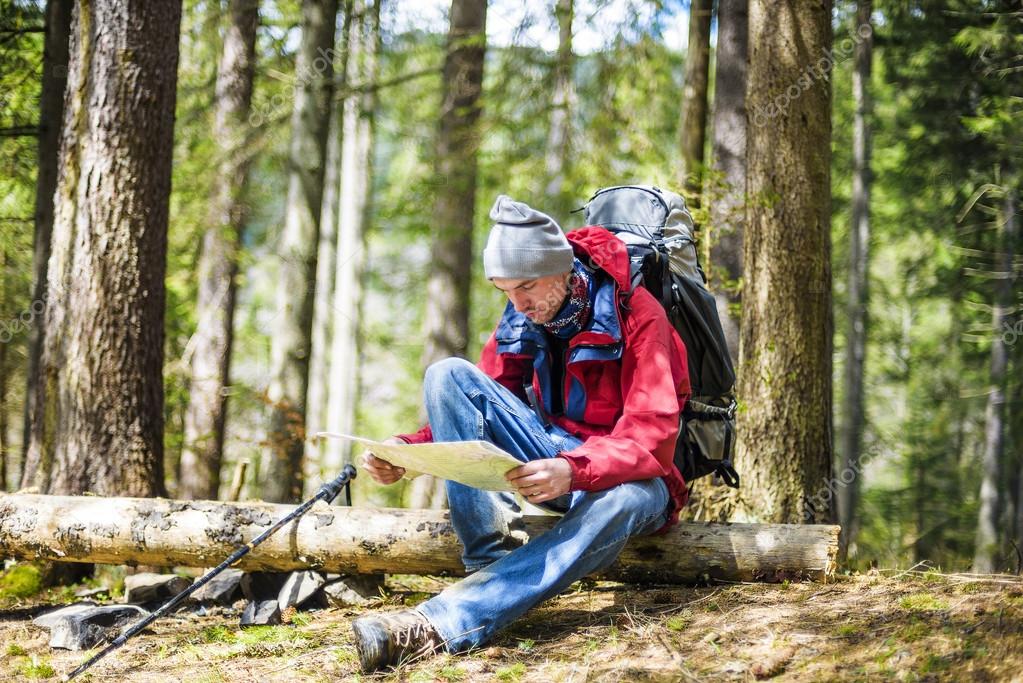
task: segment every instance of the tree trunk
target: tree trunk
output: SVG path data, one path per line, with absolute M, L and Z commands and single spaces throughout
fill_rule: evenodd
M 0 343 L 0 491 L 8 491 L 8 480 L 9 464 L 11 457 L 8 433 L 8 413 L 9 409 L 8 400 L 7 371 L 7 343 Z M 0 296 L 3 292 L 3 288 L 0 284 Z M 1 258 L 0 263 L 4 263 Z
M 219 161 L 212 188 L 209 214 L 198 265 L 199 285 L 197 308 L 197 326 L 192 356 L 188 406 L 184 424 L 184 446 L 180 461 L 179 497 L 213 499 L 218 498 L 225 426 L 239 250 L 247 211 L 243 198 L 251 155 L 246 146 L 247 122 L 252 97 L 255 68 L 255 45 L 258 22 L 258 0 L 231 0 L 217 79 L 213 137 Z
M 333 299 L 334 331 L 331 354 L 330 385 L 327 412 L 330 429 L 354 433 L 359 381 L 358 366 L 363 274 L 366 250 L 365 233 L 371 213 L 372 157 L 377 101 L 376 91 L 371 89 L 361 94 L 353 94 L 345 99 L 343 110 L 344 138 L 339 221 L 340 231 L 336 256 L 337 265 Z M 362 2 L 357 3 L 360 12 L 353 21 L 350 43 L 349 83 L 372 84 L 377 78 L 377 62 L 380 49 L 380 0 L 376 0 L 369 8 Z M 324 478 L 333 478 L 351 458 L 351 442 L 331 439 L 325 445 Z
M 166 250 L 181 2 L 127 4 L 109 0 L 76 3 L 72 20 L 68 90 L 64 116 L 44 324 L 46 328 L 40 367 L 37 402 L 23 483 L 53 493 L 93 493 L 147 496 L 163 494 L 163 363 Z
M 712 185 L 703 187 L 710 214 L 710 231 L 705 238 L 711 242 L 711 260 L 706 264 L 710 288 L 714 295 L 733 364 L 738 366 L 740 320 L 737 309 L 741 301 L 740 287 L 746 203 L 746 93 L 748 38 L 748 0 L 719 0 L 712 140 L 712 162 L 715 173 Z
M 281 258 L 274 333 L 271 344 L 271 379 L 268 391 L 271 409 L 268 459 L 263 487 L 263 498 L 272 501 L 298 500 L 303 493 L 302 464 L 306 434 L 306 403 L 320 213 L 322 202 L 325 155 L 333 86 L 333 70 L 330 55 L 333 48 L 338 0 L 302 0 L 302 36 L 296 60 L 296 81 L 289 160 L 289 183 L 285 211 L 285 223 L 280 245 Z
M 480 111 L 485 48 L 487 0 L 452 0 L 446 56 L 443 73 L 443 96 L 436 151 L 436 177 L 444 179 L 439 189 L 431 216 L 431 226 L 435 233 L 431 256 L 432 269 L 427 286 L 424 320 L 424 338 L 423 367 L 450 356 L 464 357 L 467 353 L 470 285 L 473 257 L 472 247 L 479 140 L 477 127 Z M 413 483 L 411 505 L 415 507 L 437 506 L 444 489 L 430 477 L 420 477 Z
M 926 505 L 929 499 L 927 476 L 927 461 L 919 456 L 911 460 L 914 474 L 913 485 L 913 511 L 915 526 L 915 533 L 912 544 L 914 564 L 928 559 L 928 551 L 931 545 L 926 537 L 928 532 L 928 517 Z
M 982 465 L 983 469 L 973 570 L 979 573 L 990 573 L 996 571 L 999 558 L 998 522 L 1002 510 L 999 491 L 1000 465 L 1004 450 L 1004 424 L 1005 388 L 1007 364 L 1007 330 L 1011 329 L 1013 306 L 1013 253 L 1015 240 L 1017 201 L 1011 189 L 1007 187 L 1004 202 L 1004 212 L 999 218 L 998 278 L 995 285 L 992 319 L 994 331 L 991 344 L 990 371 L 990 388 L 987 399 L 985 415 L 985 441 Z
M 46 28 L 39 107 L 40 124 L 39 128 L 35 209 L 32 304 L 33 320 L 29 331 L 26 385 L 23 420 L 22 445 L 19 470 L 23 471 L 30 441 L 28 436 L 36 419 L 40 361 L 45 333 L 42 311 L 44 310 L 48 285 L 47 268 L 50 255 L 54 213 L 54 195 L 57 185 L 58 158 L 60 150 L 61 125 L 63 121 L 65 90 L 67 82 L 72 0 L 48 0 L 46 7 Z
M 334 312 L 332 308 L 338 238 L 338 215 L 340 204 L 340 186 L 342 175 L 343 115 L 344 103 L 331 103 L 327 147 L 325 155 L 324 187 L 320 213 L 320 223 L 311 343 L 309 382 L 307 394 L 307 428 L 310 435 L 327 429 L 328 374 L 330 370 L 329 351 L 332 336 Z M 342 10 L 344 17 L 341 33 L 335 43 L 339 50 L 334 66 L 336 75 L 335 82 L 337 91 L 345 92 L 347 85 L 347 70 L 353 10 L 353 0 L 344 0 Z M 319 485 L 324 467 L 322 454 L 327 444 L 307 439 L 304 463 L 304 497 L 310 497 Z
M 263 503 L 234 503 L 0 494 L 0 555 L 30 559 L 54 559 L 70 562 L 132 563 L 167 566 L 210 567 L 293 510 L 294 506 Z M 461 549 L 445 511 L 330 507 L 320 502 L 301 518 L 266 540 L 236 564 L 246 570 L 287 571 L 313 568 L 340 573 L 462 574 Z M 665 534 L 632 539 L 616 564 L 602 576 L 623 580 L 660 583 L 693 583 L 713 579 L 729 581 L 778 581 L 801 578 L 827 580 L 835 571 L 838 527 L 822 525 L 755 525 L 682 522 Z M 531 538 L 551 528 L 558 520 L 550 516 L 523 517 L 524 529 Z
M 1017 416 L 1016 423 L 1017 427 L 1015 434 L 1016 468 L 1017 480 L 1015 516 L 1014 524 L 1015 528 L 1014 538 L 1016 546 L 1015 550 L 1017 554 L 1017 574 L 1023 573 L 1023 440 L 1020 433 L 1021 422 Z M 1023 385 L 1017 384 L 1014 400 L 1015 411 L 1019 411 L 1023 401 Z M 1014 365 L 1019 368 L 1020 353 Z
M 845 359 L 845 398 L 841 413 L 844 417 L 840 473 L 854 473 L 849 482 L 843 476 L 837 491 L 838 521 L 843 531 L 840 540 L 840 561 L 845 562 L 850 544 L 854 541 L 857 531 L 857 510 L 860 487 L 860 461 L 865 421 L 864 406 L 864 374 L 869 315 L 869 289 L 871 116 L 872 106 L 869 92 L 872 52 L 872 34 L 856 42 L 852 80 L 854 104 L 852 200 L 847 307 L 848 325 Z M 871 27 L 872 0 L 858 0 L 855 26 L 858 33 L 862 26 Z
M 685 76 L 680 127 L 681 169 L 680 179 L 691 204 L 698 205 L 702 186 L 708 101 L 710 27 L 712 15 L 713 0 L 691 0 L 688 41 L 685 65 Z
M 7 349 L 10 341 L 9 334 L 6 329 L 0 339 L 0 491 L 8 491 L 8 482 L 9 464 L 11 456 L 8 435 L 8 388 Z M 8 320 L 4 304 L 7 300 L 7 255 L 5 243 L 0 242 L 0 320 Z
M 555 13 L 559 29 L 559 43 L 553 75 L 552 107 L 548 132 L 545 159 L 545 170 L 547 179 L 546 196 L 560 206 L 566 201 L 579 200 L 573 187 L 565 198 L 566 182 L 565 176 L 571 153 L 571 124 L 575 104 L 574 73 L 574 58 L 572 42 L 572 30 L 574 14 L 574 0 L 557 0 Z
M 750 67 L 746 98 L 753 125 L 748 129 L 747 158 L 749 200 L 744 248 L 740 398 L 744 405 L 736 464 L 744 479 L 737 517 L 747 520 L 769 522 L 809 522 L 830 520 L 830 489 L 827 485 L 832 461 L 832 435 L 830 219 L 830 87 L 827 73 L 813 70 L 831 43 L 831 2 L 751 0 L 750 7 Z M 802 88 L 798 97 L 785 99 L 792 86 Z M 765 109 L 775 114 L 765 122 L 757 119 Z

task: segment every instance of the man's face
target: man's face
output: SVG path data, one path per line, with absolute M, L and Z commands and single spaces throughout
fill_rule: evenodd
M 567 294 L 567 283 L 569 272 L 530 279 L 491 278 L 492 283 L 506 295 L 517 311 L 526 315 L 533 323 L 540 324 L 549 322 L 559 310 Z

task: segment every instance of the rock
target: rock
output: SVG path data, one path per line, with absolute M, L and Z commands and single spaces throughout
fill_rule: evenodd
M 327 599 L 329 604 L 335 607 L 358 606 L 364 606 L 379 599 L 379 588 L 383 583 L 381 575 L 357 575 L 342 577 L 326 584 L 323 588 L 323 592 Z
M 43 628 L 48 629 L 63 618 L 86 611 L 99 605 L 93 601 L 83 601 L 77 603 L 45 612 L 36 617 L 32 621 L 33 625 Z
M 289 607 L 301 605 L 315 595 L 326 582 L 324 575 L 314 571 L 297 571 L 289 574 L 286 581 L 278 594 L 278 604 L 282 611 Z
M 50 647 L 77 650 L 89 649 L 104 640 L 114 637 L 116 631 L 127 625 L 147 616 L 148 612 L 134 605 L 106 605 L 100 606 L 75 605 L 42 615 L 33 621 L 35 625 L 50 629 Z
M 372 601 L 363 597 L 349 587 L 342 581 L 338 581 L 324 587 L 323 591 L 330 605 L 335 607 L 364 606 Z
M 289 573 L 269 572 L 247 572 L 241 577 L 240 586 L 244 597 L 250 601 L 276 600 L 288 577 Z
M 282 623 L 281 612 L 277 599 L 272 600 L 250 600 L 246 605 L 243 611 L 240 621 L 240 626 L 243 627 L 259 625 L 277 625 Z
M 232 604 L 240 592 L 240 585 L 244 574 L 242 570 L 227 568 L 189 596 L 188 601 L 195 603 L 214 603 L 226 606 Z
M 357 574 L 353 575 L 348 575 L 343 577 L 346 585 L 361 596 L 368 599 L 376 599 L 380 597 L 382 589 L 385 583 L 385 576 L 382 574 Z
M 108 597 L 110 592 L 109 588 L 101 586 L 102 587 L 88 588 L 81 588 L 75 591 L 74 595 L 77 597 L 84 598 L 94 597 L 102 595 L 107 595 Z
M 125 589 L 123 601 L 126 604 L 135 604 L 168 599 L 186 589 L 193 583 L 191 579 L 172 574 L 141 573 L 125 577 Z

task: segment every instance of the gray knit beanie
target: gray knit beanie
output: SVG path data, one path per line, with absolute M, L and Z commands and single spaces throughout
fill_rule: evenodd
M 574 257 L 572 248 L 560 227 L 551 217 L 505 195 L 499 195 L 489 215 L 494 223 L 483 254 L 485 275 L 489 279 L 495 278 L 528 279 L 572 271 Z

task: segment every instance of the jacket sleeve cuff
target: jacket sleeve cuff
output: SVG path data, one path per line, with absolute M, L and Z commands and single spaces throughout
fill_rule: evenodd
M 571 492 L 579 490 L 584 491 L 592 489 L 592 479 L 589 466 L 590 462 L 588 457 L 583 455 L 573 455 L 568 452 L 562 452 L 557 455 L 566 460 L 569 464 L 571 468 L 572 479 L 570 487 Z
M 432 430 L 428 424 L 417 432 L 408 434 L 397 434 L 395 437 L 404 441 L 409 444 L 429 443 L 433 441 Z

